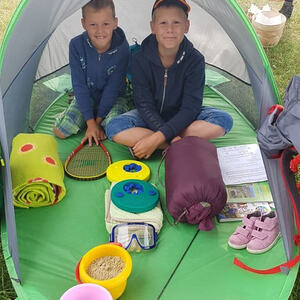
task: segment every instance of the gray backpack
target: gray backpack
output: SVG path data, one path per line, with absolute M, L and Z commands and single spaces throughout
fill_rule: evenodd
M 267 117 L 258 132 L 257 140 L 262 150 L 268 158 L 278 158 L 283 150 L 293 145 L 296 148 L 298 153 L 300 153 L 300 77 L 298 76 L 294 75 L 285 92 L 284 107 L 277 105 L 272 106 Z
M 300 77 L 294 76 L 286 89 L 284 102 L 285 106 L 277 105 L 272 106 L 267 117 L 258 132 L 258 141 L 261 149 L 268 158 L 280 158 L 280 166 L 282 178 L 293 206 L 297 229 L 297 233 L 294 237 L 294 243 L 298 246 L 299 252 L 293 259 L 269 269 L 262 270 L 254 269 L 246 265 L 236 258 L 234 260 L 234 264 L 246 270 L 260 274 L 272 274 L 282 272 L 286 272 L 300 261 L 300 197 L 296 185 L 294 175 L 290 169 L 290 162 L 294 156 L 300 153 Z

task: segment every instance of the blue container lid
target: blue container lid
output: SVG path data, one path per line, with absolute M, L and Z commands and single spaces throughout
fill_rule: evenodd
M 135 213 L 141 213 L 146 212 L 153 209 L 157 204 L 159 197 L 159 193 L 157 189 L 151 184 L 145 181 L 132 179 L 121 181 L 114 185 L 111 192 L 111 199 L 114 205 L 123 210 L 128 212 Z

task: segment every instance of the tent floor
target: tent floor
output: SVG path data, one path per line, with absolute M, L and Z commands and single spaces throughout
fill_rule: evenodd
M 120 299 L 124 300 L 183 299 L 200 299 L 263 300 L 288 299 L 296 277 L 298 268 L 293 268 L 288 275 L 283 274 L 269 275 L 258 275 L 240 269 L 233 264 L 233 258 L 236 257 L 255 268 L 265 269 L 286 261 L 281 238 L 270 251 L 259 255 L 248 254 L 246 250 L 233 250 L 227 244 L 227 240 L 239 223 L 233 222 L 219 224 L 216 220 L 214 229 L 209 232 L 198 231 L 197 226 L 186 224 L 171 226 L 165 219 L 156 249 L 139 253 L 132 253 L 133 267 L 132 273 L 128 280 L 126 290 Z M 89 249 L 99 244 L 108 242 L 108 234 L 105 227 L 104 214 L 104 193 L 111 185 L 106 178 L 94 181 L 81 182 L 65 177 L 67 193 L 64 199 L 55 206 L 31 209 L 15 208 L 22 285 L 13 282 L 19 299 L 41 300 L 46 299 L 53 300 L 58 299 L 67 289 L 76 284 L 74 273 L 77 262 Z M 230 112 L 234 119 L 234 129 L 226 136 L 214 141 L 217 147 L 237 144 L 256 143 L 256 135 L 254 130 L 239 112 L 212 89 L 205 88 L 205 104 L 220 107 Z M 50 134 L 55 114 L 66 106 L 66 97 L 60 97 L 42 117 L 36 127 L 35 132 Z M 64 140 L 57 140 L 60 158 L 63 162 L 79 142 L 81 135 Z M 131 158 L 127 148 L 107 141 L 105 143 L 114 161 Z M 156 183 L 155 177 L 161 156 L 157 154 L 147 162 L 152 172 L 150 182 Z M 8 254 L 4 223 L 2 232 L 3 246 L 10 275 L 14 277 L 11 259 Z M 165 205 L 165 193 L 162 187 L 159 188 L 162 201 Z M 164 178 L 164 167 L 161 167 L 160 178 Z

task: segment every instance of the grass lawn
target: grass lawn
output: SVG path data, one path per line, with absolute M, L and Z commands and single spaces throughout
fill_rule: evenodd
M 281 39 L 279 44 L 275 47 L 265 49 L 271 65 L 279 91 L 281 98 L 283 99 L 285 89 L 294 74 L 300 75 L 300 0 L 296 0 L 294 3 L 294 10 L 291 18 L 288 19 Z M 0 300 L 4 300 L 15 299 L 16 296 L 7 273 L 4 261 L 2 255 L 1 242 L 0 245 Z M 2 41 L 4 32 L 14 10 L 20 1 L 18 0 L 2 0 L 0 3 L 0 44 Z M 284 2 L 276 0 L 271 1 L 261 0 L 237 0 L 246 13 L 252 2 L 260 8 L 267 3 L 273 8 L 279 10 Z M 300 299 L 300 274 L 299 272 L 290 300 L 295 300 Z
M 283 99 L 285 89 L 294 74 L 300 75 L 300 4 L 300 0 L 294 0 L 294 10 L 291 18 L 287 20 L 281 40 L 277 46 L 264 49 L 270 62 L 279 91 L 281 98 Z M 269 4 L 273 8 L 279 10 L 284 2 L 285 1 L 271 0 L 237 0 L 237 1 L 246 13 L 252 2 L 260 8 L 264 5 Z

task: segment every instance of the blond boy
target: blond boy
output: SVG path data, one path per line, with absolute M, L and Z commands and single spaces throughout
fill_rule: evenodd
M 69 47 L 69 59 L 71 71 L 72 82 L 75 98 L 70 105 L 57 119 L 55 123 L 54 130 L 55 135 L 60 138 L 65 138 L 87 128 L 82 142 L 88 141 L 91 146 L 93 141 L 97 144 L 106 137 L 103 127 L 111 117 L 124 112 L 128 110 L 127 104 L 128 99 L 121 98 L 125 91 L 125 79 L 129 56 L 129 46 L 123 31 L 118 25 L 118 20 L 115 14 L 115 8 L 112 0 L 92 0 L 85 5 L 82 9 L 82 25 L 85 31 L 71 40 Z
M 136 109 L 128 112 L 111 120 L 106 129 L 107 136 L 114 141 L 132 148 L 134 155 L 139 158 L 149 158 L 156 148 L 166 148 L 168 144 L 178 140 L 185 136 L 198 136 L 202 138 L 211 139 L 219 137 L 230 131 L 233 121 L 229 114 L 220 110 L 202 105 L 205 80 L 205 64 L 203 55 L 199 52 L 185 36 L 189 29 L 190 23 L 188 19 L 189 5 L 183 0 L 156 0 L 152 12 L 152 19 L 150 23 L 152 33 L 142 42 L 141 49 L 133 58 L 132 67 L 133 92 Z

